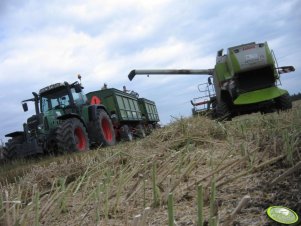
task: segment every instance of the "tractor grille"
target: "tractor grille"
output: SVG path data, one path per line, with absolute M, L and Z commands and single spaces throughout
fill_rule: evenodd
M 27 123 L 28 129 L 31 135 L 35 135 L 36 134 L 39 123 L 38 116 L 35 115 L 31 116 L 29 119 L 28 117 Z
M 260 68 L 260 69 L 243 72 L 236 74 L 235 77 L 236 83 L 240 93 L 242 93 L 256 90 L 271 87 L 275 85 L 275 81 L 274 72 L 272 68 L 273 67 L 267 66 L 269 67 Z

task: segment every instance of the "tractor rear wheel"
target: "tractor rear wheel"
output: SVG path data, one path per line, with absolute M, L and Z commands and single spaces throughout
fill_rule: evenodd
M 216 108 L 215 116 L 217 119 L 217 120 L 221 121 L 226 120 L 230 120 L 231 118 L 231 113 L 229 107 L 226 102 L 220 101 L 221 102 L 217 103 Z
M 94 136 L 98 138 L 95 141 L 96 145 L 99 146 L 103 145 L 104 146 L 111 146 L 116 144 L 116 138 L 114 128 L 111 120 L 108 114 L 103 109 L 99 109 L 97 112 L 96 121 L 94 127 L 95 125 L 95 129 L 96 133 Z
M 283 111 L 288 110 L 292 108 L 292 102 L 290 97 L 288 93 L 285 94 L 275 99 L 276 105 L 277 110 L 281 110 Z
M 122 127 L 121 125 L 120 132 L 120 136 L 121 140 L 130 141 L 134 140 L 133 139 L 133 135 L 128 125 L 123 125 Z
M 22 136 L 17 136 L 8 140 L 8 141 L 5 146 L 3 154 L 5 159 L 12 160 L 10 159 L 18 158 L 17 145 L 19 145 L 23 143 L 24 141 L 24 137 Z
M 83 124 L 79 119 L 75 118 L 71 118 L 62 122 L 62 124 L 58 127 L 56 132 L 56 136 L 58 151 L 65 152 L 81 152 L 88 151 L 89 149 L 89 140 L 88 135 L 86 131 L 86 129 Z

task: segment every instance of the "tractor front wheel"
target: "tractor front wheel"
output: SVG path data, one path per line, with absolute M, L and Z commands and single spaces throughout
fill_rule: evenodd
M 81 152 L 88 151 L 89 149 L 89 140 L 88 135 L 86 131 L 86 129 L 83 124 L 79 119 L 75 118 L 71 118 L 66 120 L 58 127 L 57 131 L 56 136 L 58 151 L 63 152 Z

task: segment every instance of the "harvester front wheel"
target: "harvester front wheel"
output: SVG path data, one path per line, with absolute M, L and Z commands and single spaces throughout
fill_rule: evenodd
M 290 97 L 288 93 L 285 94 L 275 99 L 276 105 L 277 110 L 281 110 L 283 111 L 288 110 L 292 108 L 292 102 Z
M 95 125 L 96 131 L 96 135 L 97 139 L 95 140 L 96 144 L 96 145 L 101 146 L 101 145 L 106 146 L 111 146 L 116 144 L 116 137 L 113 125 L 111 119 L 107 113 L 103 109 L 99 109 L 97 112 L 96 120 Z
M 217 102 L 215 115 L 217 119 L 218 120 L 222 121 L 225 120 L 230 120 L 231 118 L 231 113 L 229 107 L 226 102 L 220 101 L 218 104 Z
M 62 122 L 62 124 L 58 127 L 57 131 L 56 136 L 58 151 L 65 152 L 81 152 L 88 151 L 89 149 L 89 140 L 88 135 L 86 129 L 83 124 L 79 119 L 75 118 L 71 118 Z

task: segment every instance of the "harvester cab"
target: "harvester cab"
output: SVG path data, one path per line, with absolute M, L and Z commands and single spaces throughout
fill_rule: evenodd
M 132 70 L 128 76 L 131 81 L 135 75 L 140 74 L 152 75 L 155 74 L 185 74 L 212 75 L 214 88 L 215 92 L 215 96 L 209 97 L 207 94 L 207 100 L 199 101 L 192 101 L 192 105 L 198 105 L 206 104 L 213 109 L 211 114 L 214 118 L 223 119 L 229 119 L 237 115 L 259 111 L 264 113 L 273 110 L 287 110 L 293 107 L 289 95 L 287 91 L 278 87 L 280 79 L 280 74 L 287 73 L 295 70 L 293 66 L 278 67 L 278 64 L 274 55 L 267 43 L 257 43 L 254 42 L 228 48 L 227 54 L 223 54 L 223 50 L 217 51 L 216 63 L 213 69 L 187 70 L 188 69 L 176 70 Z

